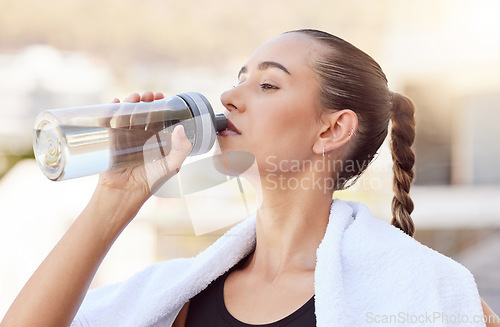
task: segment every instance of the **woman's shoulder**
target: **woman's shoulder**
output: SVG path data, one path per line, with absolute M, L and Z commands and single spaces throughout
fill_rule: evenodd
M 86 300 L 90 301 L 96 298 L 100 298 L 104 295 L 108 296 L 117 295 L 121 293 L 127 293 L 134 289 L 142 288 L 143 289 L 156 287 L 153 285 L 164 283 L 165 280 L 174 280 L 180 278 L 183 274 L 193 264 L 193 258 L 176 258 L 152 264 L 137 272 L 124 281 L 96 288 L 90 291 L 87 295 Z
M 461 264 L 449 257 L 421 243 L 408 235 L 401 230 L 393 226 L 388 222 L 375 217 L 367 212 L 367 208 L 363 206 L 365 208 L 360 208 L 357 215 L 344 234 L 345 240 L 344 244 L 346 253 L 350 253 L 349 257 L 351 261 L 356 262 L 358 258 L 366 258 L 367 252 L 380 263 L 379 267 L 392 270 L 396 270 L 400 269 L 406 273 L 412 273 L 408 277 L 415 275 L 423 275 L 443 276 L 443 278 L 449 278 L 455 275 L 465 278 L 473 278 L 468 269 Z
M 338 206 L 334 207 L 323 245 L 318 251 L 317 274 L 319 283 L 317 288 L 318 296 L 328 300 L 332 294 L 348 303 L 352 312 L 367 314 L 412 314 L 421 315 L 437 313 L 450 314 L 460 312 L 472 316 L 481 314 L 480 300 L 476 284 L 472 275 L 465 267 L 448 257 L 420 243 L 400 230 L 392 226 L 388 222 L 374 217 L 365 205 L 338 201 Z M 336 311 L 336 315 L 343 316 L 343 312 Z

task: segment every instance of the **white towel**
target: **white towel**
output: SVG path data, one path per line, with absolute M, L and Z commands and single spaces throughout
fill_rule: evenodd
M 315 273 L 315 310 L 318 327 L 339 326 L 483 326 L 481 303 L 475 282 L 470 272 L 458 263 L 419 243 L 402 232 L 386 223 L 373 217 L 365 206 L 358 203 L 335 200 L 331 208 L 330 219 L 325 236 L 317 250 L 317 263 Z M 232 267 L 250 252 L 255 246 L 255 217 L 250 217 L 229 231 L 212 245 L 194 258 L 171 260 L 153 265 L 125 282 L 97 289 L 89 292 L 72 326 L 170 326 L 184 303 L 202 290 L 212 281 Z

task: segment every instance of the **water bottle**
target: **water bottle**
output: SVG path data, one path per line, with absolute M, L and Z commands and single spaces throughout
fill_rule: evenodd
M 201 93 L 189 92 L 150 102 L 126 103 L 118 103 L 49 110 L 44 111 L 37 116 L 34 126 L 33 148 L 36 160 L 43 173 L 51 180 L 58 181 L 101 173 L 113 169 L 129 167 L 166 156 L 171 148 L 170 135 L 176 125 L 183 124 L 187 137 L 193 146 L 189 156 L 206 153 L 213 147 L 217 132 L 226 129 L 227 120 L 223 114 L 215 114 L 210 104 Z

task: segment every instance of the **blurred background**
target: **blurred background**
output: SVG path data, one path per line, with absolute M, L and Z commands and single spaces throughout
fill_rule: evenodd
M 32 128 L 35 117 L 41 110 L 111 102 L 114 97 L 123 98 L 131 92 L 152 90 L 171 95 L 188 91 L 199 91 L 208 97 L 216 112 L 223 112 L 219 94 L 235 84 L 237 72 L 258 45 L 284 31 L 301 28 L 318 28 L 344 38 L 373 56 L 386 72 L 392 89 L 411 97 L 417 106 L 416 178 L 412 193 L 415 204 L 416 239 L 460 262 L 474 273 L 481 295 L 498 315 L 500 308 L 500 140 L 500 4 L 497 0 L 449 0 L 255 1 L 87 0 L 1 0 L 0 5 L 0 320 L 25 282 L 86 204 L 97 181 L 96 176 L 61 182 L 50 182 L 38 169 L 32 155 Z M 123 280 L 151 263 L 176 257 L 195 255 L 219 237 L 226 228 L 196 236 L 182 200 L 152 197 L 108 254 L 91 287 Z M 337 194 L 338 197 L 363 201 L 370 206 L 377 217 L 389 221 L 392 180 L 390 152 L 386 143 L 375 162 L 353 188 Z

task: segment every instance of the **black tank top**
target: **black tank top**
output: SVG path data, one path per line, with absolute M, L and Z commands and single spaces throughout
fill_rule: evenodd
M 303 327 L 316 326 L 316 318 L 314 312 L 315 308 L 314 303 L 314 296 L 301 307 L 288 316 L 275 322 L 267 324 L 259 325 L 248 324 L 240 321 L 235 318 L 230 314 L 225 305 L 223 295 L 223 291 L 224 283 L 227 277 L 239 264 L 230 270 L 211 283 L 207 288 L 191 299 L 189 306 L 185 327 L 257 327 L 280 327 L 284 326 L 289 327 Z

